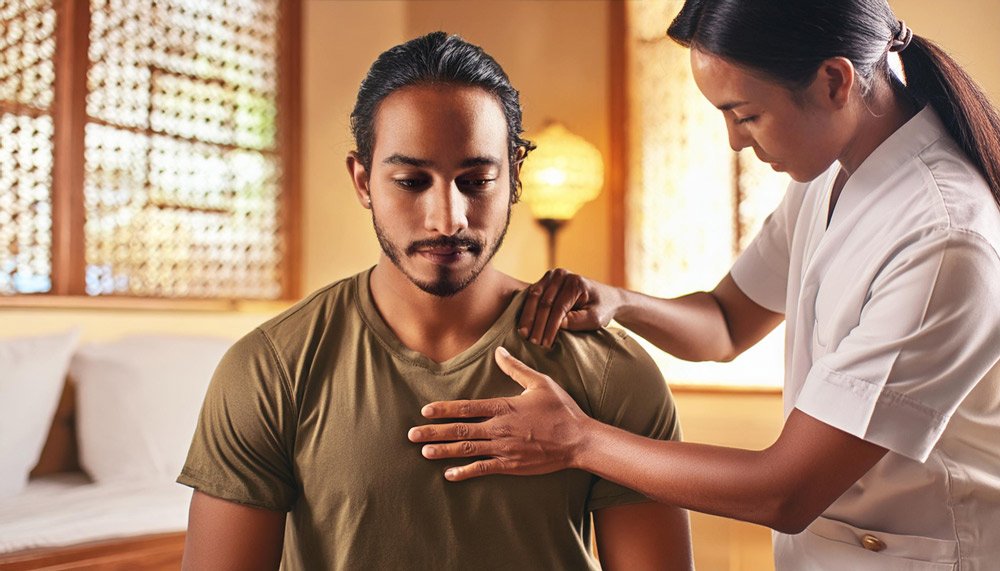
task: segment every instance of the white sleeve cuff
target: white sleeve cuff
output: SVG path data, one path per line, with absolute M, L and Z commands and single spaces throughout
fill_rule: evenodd
M 919 462 L 924 462 L 939 439 L 950 418 L 902 394 L 890 391 L 874 383 L 839 373 L 818 363 L 813 366 L 794 407 L 824 423 Z

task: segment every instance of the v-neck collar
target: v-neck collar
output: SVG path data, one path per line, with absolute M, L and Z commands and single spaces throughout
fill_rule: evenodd
M 843 186 L 846 186 L 848 176 L 842 167 L 836 169 L 832 181 L 827 187 L 827 192 L 825 196 L 825 200 L 827 207 L 827 214 L 825 218 L 825 223 L 824 230 L 828 230 L 832 221 L 832 215 L 836 210 L 836 206 L 839 204 L 839 200 L 843 193 Z M 845 176 L 844 184 L 838 193 L 836 188 L 841 175 Z M 836 198 L 834 197 L 836 193 Z
M 927 105 L 879 145 L 862 163 L 855 172 L 850 175 L 843 188 L 826 229 L 832 230 L 845 220 L 849 220 L 853 212 L 864 199 L 873 192 L 878 190 L 898 170 L 932 144 L 948 134 L 945 127 L 931 106 Z M 837 164 L 837 172 L 842 168 Z M 833 179 L 835 184 L 836 173 Z
M 354 277 L 355 302 L 363 320 L 377 337 L 384 347 L 398 358 L 435 374 L 446 374 L 457 370 L 477 360 L 487 351 L 492 350 L 501 337 L 514 330 L 518 309 L 522 306 L 526 290 L 517 292 L 507 307 L 492 325 L 477 341 L 457 355 L 443 362 L 439 363 L 404 345 L 384 320 L 376 307 L 371 293 L 370 282 L 373 267 Z

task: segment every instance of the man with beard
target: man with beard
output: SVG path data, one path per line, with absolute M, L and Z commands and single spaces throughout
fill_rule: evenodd
M 654 503 L 632 491 L 574 469 L 535 478 L 495 478 L 455 485 L 443 478 L 444 465 L 422 459 L 429 452 L 407 441 L 407 428 L 419 422 L 421 404 L 437 400 L 510 396 L 522 391 L 493 361 L 493 352 L 507 346 L 529 365 L 565 381 L 563 386 L 588 415 L 652 438 L 679 438 L 679 429 L 667 388 L 651 359 L 622 332 L 563 333 L 551 350 L 527 343 L 514 329 L 527 285 L 494 269 L 489 262 L 502 243 L 517 194 L 519 165 L 533 146 L 522 138 L 519 97 L 500 66 L 478 47 L 439 32 L 400 45 L 379 56 L 361 87 L 351 123 L 358 148 L 346 160 L 360 204 L 370 210 L 383 255 L 372 269 L 327 286 L 240 340 L 225 356 L 212 381 L 186 465 L 178 481 L 194 487 L 184 568 L 380 569 L 597 569 L 598 563 L 589 550 L 592 512 L 601 562 L 605 569 L 690 569 L 691 559 L 687 514 L 679 508 Z M 606 372 L 600 382 L 583 373 L 596 367 Z

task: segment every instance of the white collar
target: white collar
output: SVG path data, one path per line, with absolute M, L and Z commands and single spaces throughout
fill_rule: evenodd
M 860 201 L 873 191 L 881 187 L 906 164 L 916 157 L 928 147 L 944 137 L 949 136 L 945 126 L 931 106 L 927 105 L 886 139 L 869 155 L 849 178 L 842 191 L 830 223 L 830 227 L 851 214 Z

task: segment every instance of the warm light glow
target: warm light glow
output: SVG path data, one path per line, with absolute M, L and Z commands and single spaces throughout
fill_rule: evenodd
M 537 179 L 542 183 L 549 186 L 560 186 L 566 183 L 567 177 L 566 173 L 562 170 L 558 168 L 547 168 L 538 173 L 537 174 Z
M 531 140 L 538 146 L 524 163 L 521 174 L 523 189 L 522 199 L 529 207 L 535 219 L 551 219 L 564 221 L 571 219 L 584 204 L 598 196 L 603 186 L 604 176 L 603 160 L 597 148 L 582 138 L 574 134 L 558 123 L 550 125 Z
M 750 148 L 735 157 L 729 146 L 724 117 L 701 95 L 691 75 L 690 52 L 663 35 L 664 24 L 672 21 L 683 4 L 683 0 L 648 0 L 627 3 L 628 97 L 630 123 L 628 149 L 626 256 L 627 284 L 630 288 L 666 298 L 712 288 L 728 272 L 736 254 L 748 245 L 768 215 L 780 201 L 789 179 L 759 161 Z M 780 387 L 783 379 L 783 326 L 731 363 L 689 363 L 645 344 L 671 384 Z

